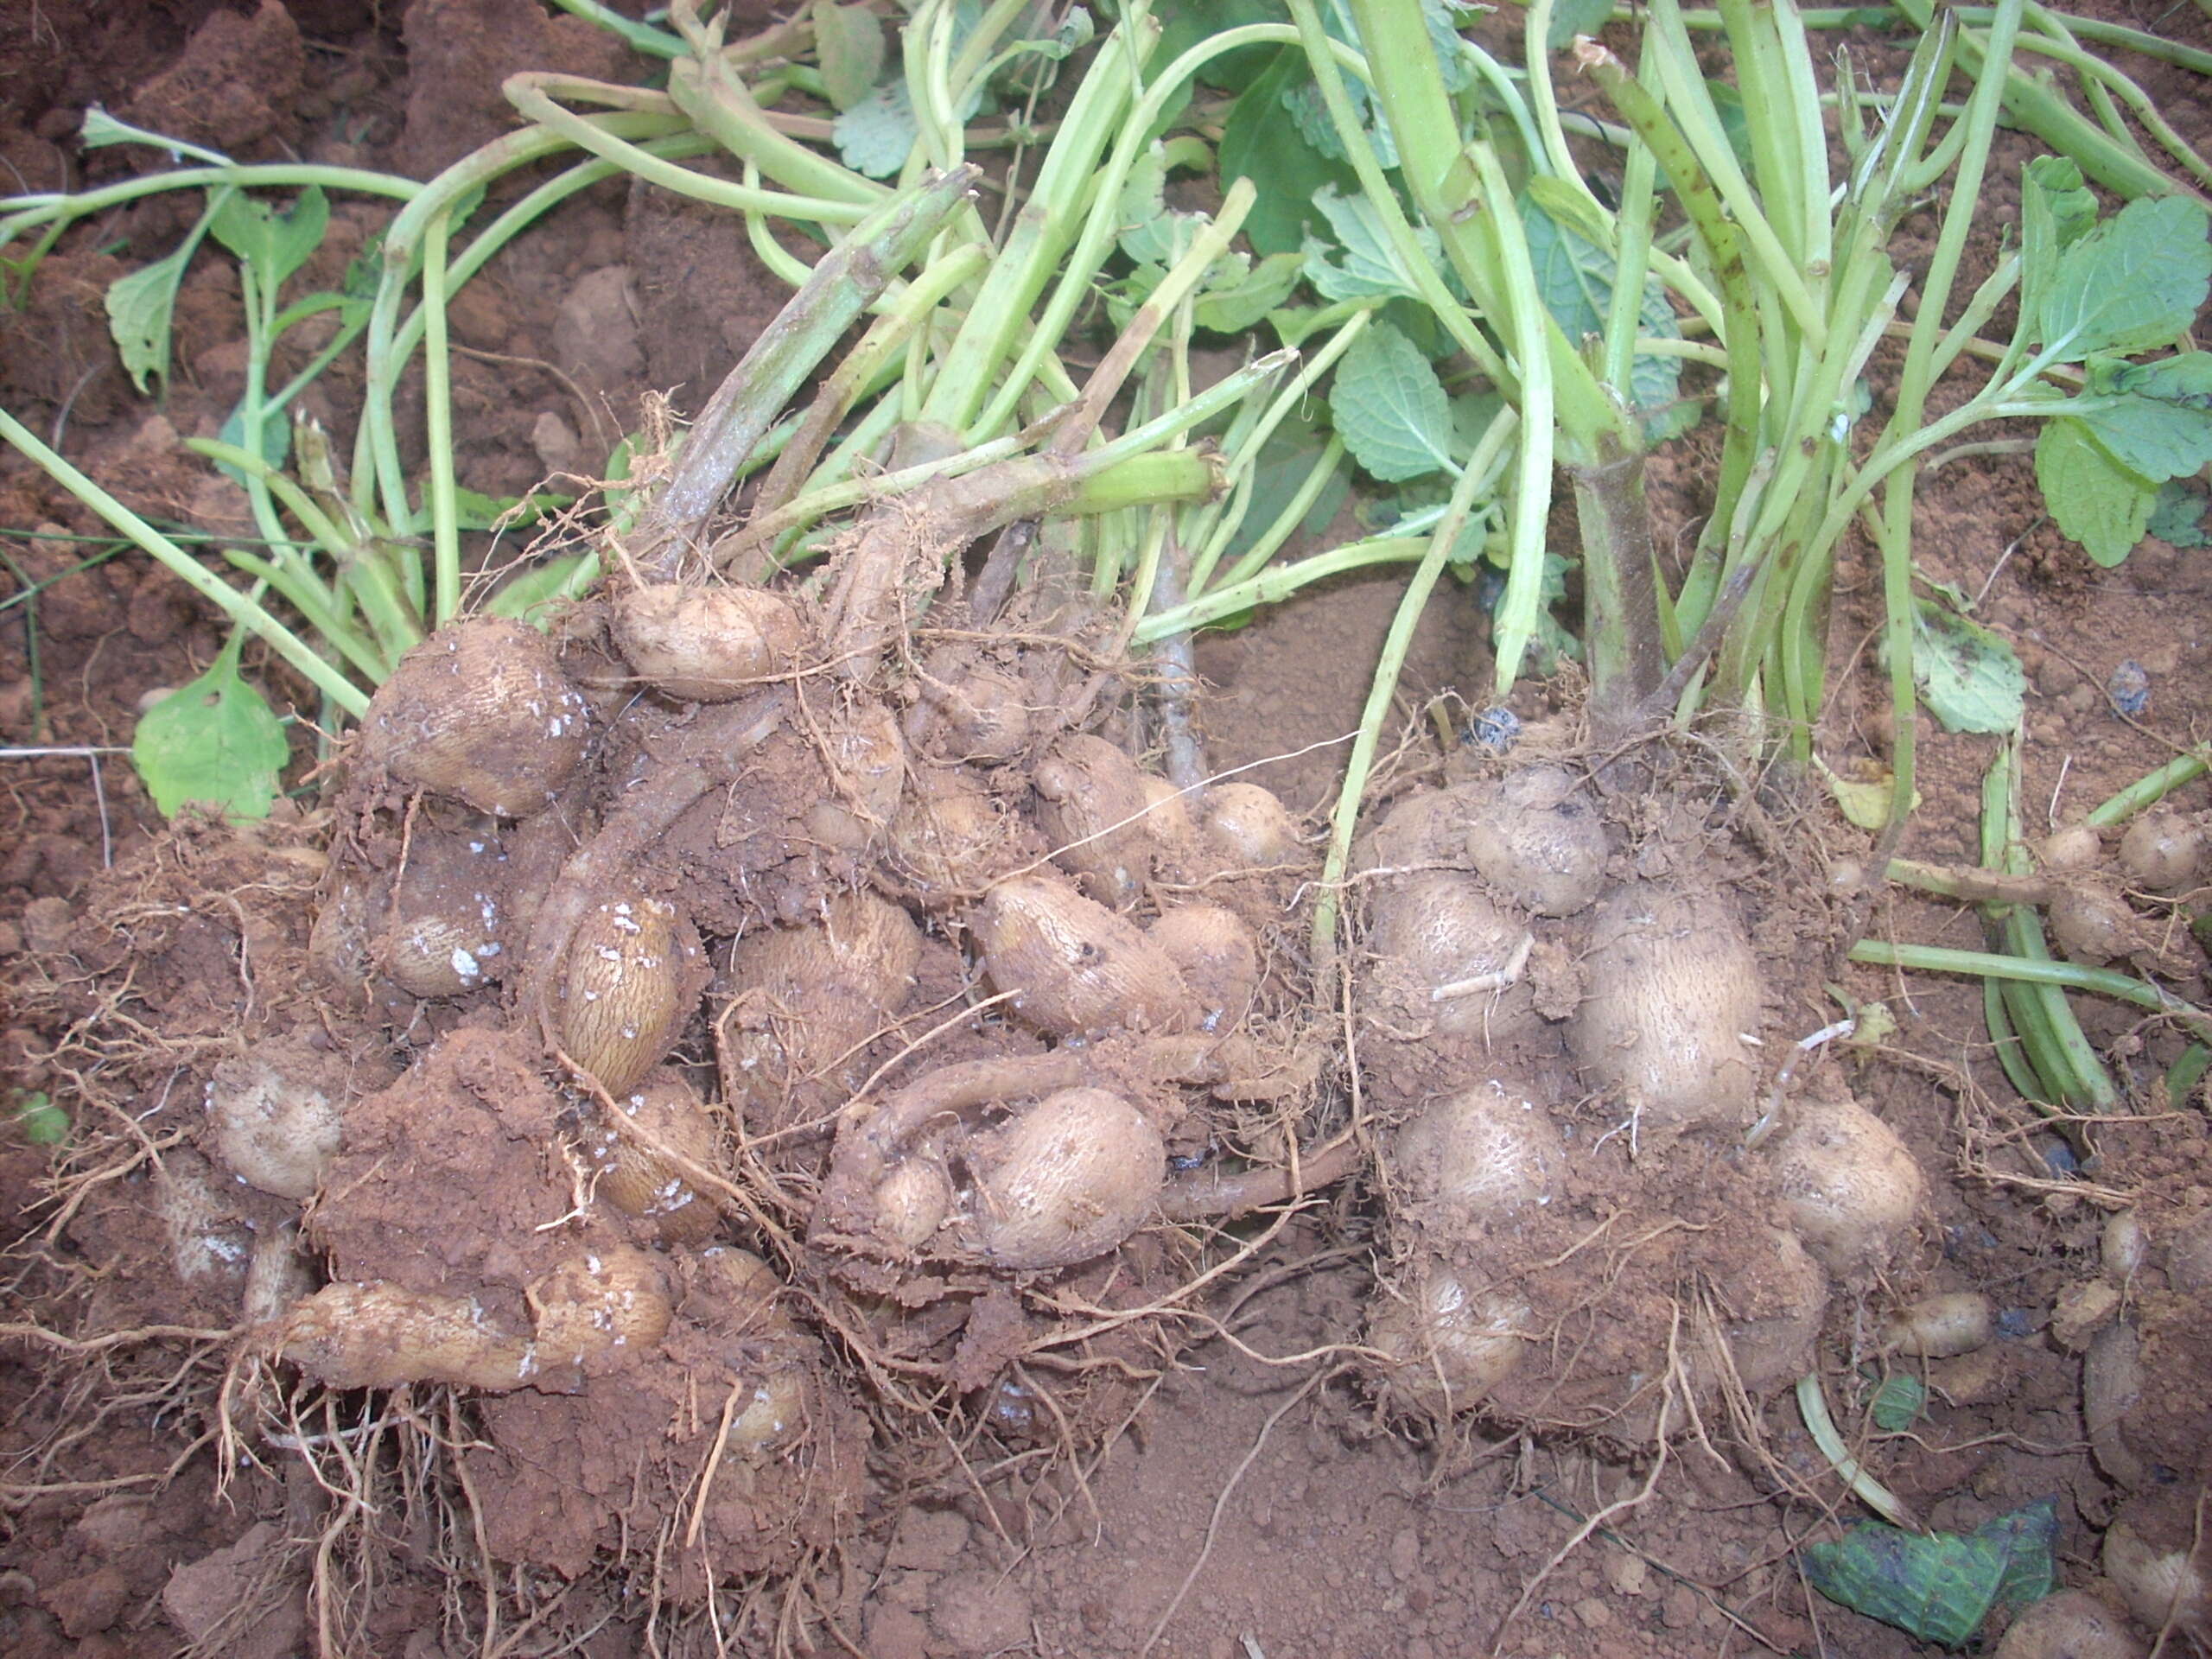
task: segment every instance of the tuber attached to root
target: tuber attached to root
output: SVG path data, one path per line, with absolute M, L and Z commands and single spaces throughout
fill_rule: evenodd
M 1389 1389 L 1416 1408 L 1442 1418 L 1475 1407 L 1519 1367 L 1531 1343 L 1541 1338 L 1531 1306 L 1509 1293 L 1469 1287 L 1458 1274 L 1437 1262 L 1421 1266 L 1404 1284 L 1380 1287 L 1370 1307 L 1365 1341 L 1390 1362 L 1383 1377 Z
M 2197 885 L 2205 861 L 2208 837 L 2202 823 L 2194 817 L 2170 810 L 2152 810 L 2134 819 L 2122 836 L 2117 857 L 2130 882 L 2154 894 L 2168 897 L 2183 893 Z
M 2155 1632 L 2172 1631 L 2200 1645 L 2212 1642 L 2212 1568 L 2207 1565 L 2212 1552 L 2202 1534 L 2177 1528 L 2171 1537 L 2158 1530 L 2146 1535 L 2144 1517 L 2131 1505 L 2106 1529 L 2101 1555 L 2101 1567 L 2137 1620 Z
M 1232 868 L 1266 868 L 1298 863 L 1306 855 L 1298 824 L 1280 799 L 1262 785 L 1233 779 L 1207 788 L 1200 817 L 1205 832 L 1232 861 Z
M 1100 1089 L 1080 1087 L 1058 1091 L 1017 1112 L 1003 1124 L 971 1132 L 959 1145 L 959 1162 L 971 1173 L 948 1224 L 951 1248 L 958 1254 L 999 1268 L 1022 1270 L 1056 1268 L 1090 1260 L 1119 1244 L 1148 1219 L 1165 1182 L 1166 1149 L 1149 1119 L 1118 1096 Z
M 406 785 L 507 817 L 522 817 L 543 809 L 575 772 L 588 738 L 588 705 L 561 668 L 556 649 L 544 635 L 517 621 L 481 618 L 448 626 L 407 655 L 371 702 L 355 751 L 358 762 Z
M 688 1081 L 673 1071 L 661 1071 L 645 1079 L 631 1094 L 615 1099 L 622 1123 L 604 1122 L 587 1146 L 597 1174 L 596 1194 L 618 1211 L 647 1223 L 664 1244 L 696 1248 L 719 1231 L 721 1218 L 715 1204 L 695 1190 L 670 1154 L 713 1170 L 719 1163 L 715 1126 L 706 1105 Z
M 1502 1042 L 1527 1033 L 1536 1022 L 1533 988 L 1522 976 L 1535 940 L 1529 930 L 1495 903 L 1476 877 L 1458 871 L 1429 871 L 1393 879 L 1375 893 L 1369 948 L 1376 960 L 1366 989 L 1378 1019 L 1403 1032 L 1427 1029 Z
M 1815 1092 L 1796 1103 L 1789 1128 L 1770 1148 L 1789 1220 L 1814 1256 L 1840 1279 L 1878 1275 L 1889 1268 L 1910 1240 L 1927 1199 L 1926 1179 L 1911 1154 L 1895 1132 L 1839 1088 L 1827 1093 Z
M 801 665 L 807 632 L 792 605 L 776 594 L 758 588 L 653 584 L 624 588 L 612 601 L 610 620 L 616 644 L 640 680 L 673 700 L 702 702 L 728 702 L 770 678 L 791 674 Z
M 1037 797 L 1036 820 L 1054 847 L 1053 862 L 1073 877 L 1090 897 L 1115 910 L 1124 909 L 1140 895 L 1151 874 L 1157 842 L 1144 821 L 1148 800 L 1142 774 L 1125 753 L 1101 738 L 1074 734 L 1057 739 L 1031 772 Z
M 586 916 L 572 938 L 566 974 L 556 996 L 562 1051 L 616 1098 L 632 1091 L 667 1053 L 696 1007 L 709 976 L 696 931 L 677 907 L 657 898 L 604 899 Z
M 1026 1020 L 1055 1037 L 1096 1035 L 1118 1029 L 1175 1032 L 1193 1022 L 1193 998 L 1168 954 L 1122 918 L 1077 892 L 1062 877 L 1040 874 L 1011 878 L 994 886 L 977 911 L 973 925 L 986 971 L 996 989 L 1011 994 L 1013 1007 Z
M 1561 766 L 1530 766 L 1516 771 L 1474 797 L 1464 844 L 1473 869 L 1515 902 L 1535 914 L 1560 917 L 1573 914 L 1592 904 L 1601 892 L 1607 852 L 1604 827 L 1586 792 L 1583 780 Z
M 1523 1206 L 1547 1204 L 1558 1192 L 1567 1170 L 1567 1147 L 1537 1091 L 1512 1079 L 1484 1079 L 1459 1094 L 1435 1099 L 1398 1130 L 1390 1146 L 1387 1168 L 1400 1188 L 1392 1212 L 1446 1237 L 1476 1239 L 1509 1224 Z
M 1966 1354 L 1986 1344 L 1995 1335 L 1994 1313 L 1988 1298 L 1978 1293 L 1945 1293 L 1923 1297 L 1900 1309 L 1885 1322 L 1879 1335 L 1882 1348 L 1910 1357 L 1943 1358 Z
M 327 1386 L 337 1389 L 397 1388 L 419 1382 L 441 1382 L 493 1391 L 517 1389 L 531 1382 L 539 1370 L 531 1342 L 492 1325 L 477 1303 L 460 1298 L 419 1294 L 381 1282 L 331 1284 L 295 1306 L 276 1332 L 282 1356 Z
M 2127 1629 L 2126 1621 L 2094 1597 L 2079 1590 L 2061 1590 L 2025 1607 L 2006 1628 L 1991 1659 L 2145 1659 L 2146 1650 Z
M 1618 891 L 1604 901 L 1592 921 L 1586 963 L 1589 991 L 1568 1028 L 1574 1054 L 1591 1078 L 1624 1098 L 1644 1137 L 1709 1128 L 1739 1129 L 1748 1125 L 1758 1071 L 1746 1037 L 1755 1038 L 1762 1024 L 1759 967 L 1741 924 L 1725 898 L 1707 890 L 1638 883 Z
M 724 1063 L 751 1135 L 777 1134 L 829 1116 L 866 1077 L 869 1040 L 889 1026 L 912 994 L 924 944 L 906 912 L 871 893 L 840 893 L 825 901 L 822 919 L 807 926 L 763 929 L 740 940 L 733 950 L 728 982 L 732 997 L 721 1023 L 731 1036 Z
M 1147 940 L 1168 958 L 1196 1000 L 1197 1027 L 1205 1032 L 1229 1032 L 1241 1026 L 1262 982 L 1262 966 L 1258 944 L 1249 926 L 1235 912 L 1219 905 L 1185 904 L 1165 912 L 1145 931 Z

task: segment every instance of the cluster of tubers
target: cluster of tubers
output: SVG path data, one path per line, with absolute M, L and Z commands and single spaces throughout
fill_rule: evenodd
M 1591 1433 L 1630 1446 L 1726 1418 L 1728 1400 L 1755 1401 L 1812 1371 L 1832 1285 L 1866 1288 L 1907 1268 L 1927 1194 L 1924 1178 L 1897 1134 L 1853 1099 L 1833 1065 L 1791 1079 L 1766 1032 L 1770 986 L 1736 895 L 1715 884 L 1716 861 L 1664 858 L 1651 843 L 1632 849 L 1586 774 L 1542 761 L 1399 800 L 1357 849 L 1370 956 L 1357 993 L 1370 1102 L 1397 1127 L 1382 1143 L 1384 1224 L 1395 1265 L 1379 1287 L 1368 1324 L 1388 1396 L 1417 1416 L 1476 1410 L 1501 1423 Z

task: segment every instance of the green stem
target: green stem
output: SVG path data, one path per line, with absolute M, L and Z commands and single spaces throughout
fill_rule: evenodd
M 2088 814 L 2085 822 L 2096 828 L 2110 828 L 2158 802 L 2176 789 L 2203 775 L 2212 766 L 2212 754 L 2202 752 L 2179 756 L 2121 790 Z
M 1471 511 L 1477 493 L 1491 479 L 1495 458 L 1484 456 L 1464 468 L 1397 609 L 1385 642 L 1349 760 L 1333 815 L 1332 840 L 1318 887 L 1309 939 L 1316 994 L 1333 1002 L 1337 980 L 1338 925 L 1344 877 L 1368 777 L 1415 627 Z
M 807 283 L 760 334 L 698 416 L 679 456 L 675 472 L 640 519 L 632 541 L 632 559 L 648 581 L 668 581 L 703 535 L 709 520 L 744 461 L 803 380 L 893 276 L 919 253 L 943 221 L 966 197 L 975 169 L 963 168 L 892 199 L 822 257 Z
M 2152 983 L 2115 970 L 2090 968 L 2066 962 L 2027 960 L 2013 956 L 1942 947 L 1863 940 L 1851 947 L 1850 959 L 1862 963 L 1915 971 L 1957 974 L 2056 987 L 2107 996 L 2171 1017 L 2199 1038 L 2212 1036 L 2212 1015 Z
M 264 607 L 222 582 L 29 431 L 4 409 L 0 409 L 0 435 L 92 511 L 219 607 L 231 620 L 245 624 L 335 703 L 357 718 L 367 710 L 368 697 Z
M 454 620 L 460 612 L 461 581 L 458 511 L 453 443 L 449 354 L 448 347 L 446 307 L 449 216 L 442 213 L 433 215 L 425 231 L 422 306 L 426 319 L 424 392 L 429 475 L 429 502 L 432 532 L 435 600 L 430 625 L 435 630 Z

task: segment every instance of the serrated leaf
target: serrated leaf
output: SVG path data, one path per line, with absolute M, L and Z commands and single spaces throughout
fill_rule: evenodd
M 1861 1522 L 1836 1542 L 1808 1544 L 1798 1553 L 1808 1582 L 1828 1599 L 1904 1630 L 1916 1638 L 1955 1648 L 1966 1644 L 1993 1611 L 2038 1600 L 2056 1586 L 2054 1549 L 2059 1529 L 2055 1499 L 2043 1498 L 1985 1524 L 1968 1535 L 1943 1533 L 1923 1536 L 1878 1523 Z
M 2022 265 L 2019 333 L 2024 340 L 2042 337 L 2040 314 L 2062 251 L 2094 226 L 2096 199 L 2086 188 L 2078 165 L 2057 156 L 2032 160 L 2022 172 Z
M 1300 279 L 1304 260 L 1299 254 L 1284 253 L 1268 256 L 1232 283 L 1206 289 L 1195 302 L 1193 316 L 1198 328 L 1234 334 L 1252 327 L 1286 301 Z
M 139 392 L 147 393 L 149 376 L 167 380 L 169 368 L 171 327 L 175 297 L 195 243 L 189 240 L 169 255 L 118 279 L 109 285 L 103 300 L 111 334 L 124 366 Z
M 1923 699 L 1931 713 L 1949 732 L 2008 733 L 2018 725 L 2024 705 L 2025 676 L 2011 645 L 1994 632 L 1936 602 L 1921 599 L 1916 605 L 1914 651 L 1916 671 Z
M 1274 63 L 1240 94 L 1226 122 L 1217 156 L 1218 175 L 1224 188 L 1239 177 L 1251 178 L 1256 193 L 1243 232 L 1255 250 L 1263 254 L 1299 251 L 1308 227 L 1319 224 L 1316 199 L 1325 188 L 1357 195 L 1357 178 L 1344 162 L 1324 156 L 1281 119 L 1281 93 L 1306 71 L 1303 52 L 1286 46 L 1280 50 Z
M 1333 248 L 1316 237 L 1307 237 L 1303 246 L 1305 276 L 1323 297 L 1333 301 L 1384 296 L 1419 299 L 1421 290 L 1387 232 L 1381 213 L 1362 194 L 1345 195 L 1329 187 L 1316 195 L 1312 205 L 1327 221 L 1337 245 Z M 1441 264 L 1441 239 L 1427 226 L 1415 227 L 1416 244 L 1432 264 Z M 1341 263 L 1332 261 L 1330 255 L 1341 251 Z
M 2160 488 L 2147 522 L 2147 533 L 2178 549 L 2196 549 L 2212 544 L 2212 537 L 2204 528 L 2209 498 L 2203 488 L 2177 478 Z
M 205 803 L 234 819 L 265 818 L 278 792 L 279 777 L 289 753 L 282 723 L 261 694 L 239 678 L 233 654 L 226 652 L 206 674 L 154 705 L 139 719 L 133 739 L 132 757 L 136 768 L 164 816 L 174 817 L 188 802 Z
M 2117 461 L 2080 421 L 2060 416 L 2045 422 L 2037 440 L 2035 460 L 2037 480 L 2054 518 L 2063 533 L 2080 543 L 2095 562 L 2108 568 L 2121 563 L 2145 533 L 2157 493 L 2157 484 Z
M 1330 398 L 1332 422 L 1353 456 L 1374 478 L 1401 482 L 1452 467 L 1452 422 L 1448 400 L 1435 371 L 1415 346 L 1393 326 L 1379 321 L 1371 324 L 1349 347 L 1336 371 Z
M 830 102 L 841 112 L 855 106 L 867 97 L 880 74 L 885 55 L 885 38 L 881 22 L 866 4 L 838 5 L 825 0 L 812 11 L 818 61 Z
M 2202 207 L 2183 196 L 2138 199 L 2058 251 L 2036 320 L 2041 342 L 2062 361 L 2077 361 L 2095 353 L 2127 353 L 2167 344 L 2190 328 L 2212 290 L 2212 223 Z

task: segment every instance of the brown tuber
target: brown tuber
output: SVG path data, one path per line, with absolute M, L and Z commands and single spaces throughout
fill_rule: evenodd
M 704 987 L 704 958 L 696 931 L 679 910 L 658 899 L 605 900 L 588 912 L 575 933 L 556 997 L 561 1043 L 565 1054 L 617 1099 L 631 1092 L 672 1047 Z
M 512 1390 L 531 1382 L 537 1366 L 531 1343 L 493 1326 L 474 1300 L 414 1293 L 385 1281 L 332 1284 L 296 1305 L 276 1332 L 283 1357 L 333 1389 L 394 1388 L 426 1381 L 493 1390 Z
M 506 619 L 480 618 L 444 627 L 406 655 L 370 703 L 359 741 L 359 759 L 399 781 L 503 817 L 523 817 L 542 810 L 573 774 L 587 741 L 587 705 L 562 671 L 554 645 L 535 629 Z
M 1260 983 L 1262 972 L 1258 945 L 1250 928 L 1234 912 L 1222 906 L 1206 904 L 1186 904 L 1163 914 L 1146 931 L 1148 940 L 1168 957 L 1197 1000 L 1198 1028 L 1208 1032 L 1234 1030 L 1241 1025 Z
M 626 588 L 613 601 L 612 622 L 616 644 L 639 678 L 666 696 L 683 702 L 728 702 L 763 681 L 792 672 L 804 643 L 805 631 L 791 605 L 777 594 L 759 588 L 652 584 Z
M 1585 963 L 1589 991 L 1570 1023 L 1570 1042 L 1579 1062 L 1598 1080 L 1625 1098 L 1643 1135 L 1746 1123 L 1758 1071 L 1745 1039 L 1761 1025 L 1760 970 L 1748 939 L 1728 902 L 1712 892 L 1639 885 L 1621 889 L 1605 902 L 1595 916 Z
M 1811 1095 L 1796 1103 L 1790 1128 L 1770 1151 L 1787 1217 L 1808 1250 L 1839 1278 L 1879 1274 L 1888 1268 L 1910 1236 L 1927 1196 L 1926 1179 L 1905 1144 L 1888 1126 L 1840 1091 Z
M 1535 1090 L 1510 1079 L 1491 1078 L 1432 1102 L 1397 1131 L 1390 1147 L 1387 1167 L 1401 1190 L 1394 1198 L 1393 1211 L 1454 1239 L 1478 1240 L 1511 1219 L 1523 1206 L 1548 1203 L 1562 1184 L 1568 1160 L 1561 1137 Z
M 962 1154 L 975 1176 L 951 1224 L 975 1257 L 997 1267 L 1024 1270 L 1058 1268 L 1087 1261 L 1118 1245 L 1147 1219 L 1165 1181 L 1166 1152 L 1160 1134 L 1145 1116 L 1119 1096 L 1099 1089 L 1079 1087 L 1052 1093 L 999 1127 L 974 1133 L 965 1141 Z
M 1077 893 L 1060 876 L 1037 874 L 1009 878 L 990 889 L 975 918 L 975 932 L 989 979 L 1025 1019 L 1054 1036 L 1095 1035 L 1119 1028 L 1175 1033 L 1194 1022 L 1191 994 L 1167 954 L 1125 919 Z
M 1114 745 L 1091 734 L 1070 734 L 1057 740 L 1033 767 L 1031 779 L 1037 794 L 1036 819 L 1053 846 L 1052 861 L 1073 876 L 1090 896 L 1118 911 L 1138 898 L 1149 875 L 1158 843 L 1146 824 L 1147 792 L 1144 779 L 1131 760 Z
M 1533 1309 L 1509 1292 L 1469 1288 L 1456 1274 L 1434 1262 L 1419 1268 L 1402 1287 L 1381 1288 L 1370 1306 L 1366 1341 L 1392 1363 L 1387 1376 L 1389 1389 L 1419 1409 L 1441 1417 L 1474 1407 L 1518 1367 L 1535 1333 Z
M 1279 798 L 1263 786 L 1246 782 L 1232 781 L 1212 785 L 1205 793 L 1201 817 L 1205 830 L 1220 849 L 1236 861 L 1236 868 L 1262 868 L 1296 863 L 1305 856 L 1297 823 Z
M 1599 895 L 1607 850 L 1603 826 L 1574 773 L 1558 766 L 1529 766 L 1510 773 L 1474 800 L 1465 839 L 1466 855 L 1481 875 L 1515 902 L 1540 915 L 1563 917 L 1584 909 Z
M 2207 837 L 2203 828 L 2190 817 L 2174 811 L 2153 810 L 2138 817 L 2123 835 L 2119 849 L 2120 864 L 2132 882 L 2154 894 L 2169 897 L 2185 892 L 2196 885 L 2204 861 Z
M 1455 871 L 1427 871 L 1398 879 L 1376 896 L 1369 948 L 1378 959 L 1372 982 L 1387 1024 L 1500 1041 L 1521 1034 L 1535 1023 L 1533 988 L 1522 975 L 1534 941 L 1529 931 L 1495 903 L 1475 876 Z
M 2093 1597 L 2079 1590 L 2062 1590 L 2027 1606 L 2006 1628 L 1992 1659 L 2144 1659 L 2145 1649 L 2127 1629 L 2126 1621 Z
M 630 1095 L 615 1098 L 625 1123 L 602 1128 L 588 1149 L 599 1176 L 595 1193 L 620 1211 L 648 1223 L 664 1244 L 696 1247 L 719 1230 L 720 1217 L 715 1206 L 697 1192 L 670 1154 L 711 1170 L 717 1163 L 715 1128 L 705 1103 L 682 1075 L 665 1071 L 643 1082 Z

